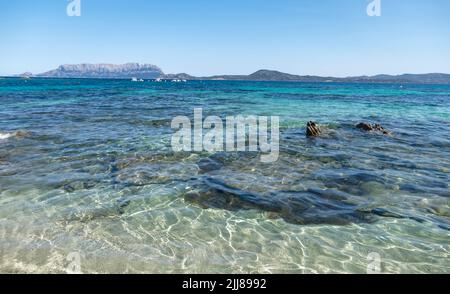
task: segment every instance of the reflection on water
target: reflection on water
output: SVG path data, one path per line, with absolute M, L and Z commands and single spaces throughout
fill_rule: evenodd
M 424 85 L 374 85 L 241 82 L 135 83 L 111 80 L 31 80 L 5 79 L 0 81 L 0 272 L 66 272 L 68 253 L 81 252 L 82 272 L 105 273 L 185 273 L 289 273 L 366 272 L 369 253 L 380 253 L 383 272 L 449 272 L 450 190 L 450 86 Z M 193 107 L 202 107 L 205 115 L 278 115 L 281 119 L 280 159 L 275 163 L 263 164 L 256 153 L 173 153 L 170 147 L 170 120 L 177 115 L 192 116 Z M 392 132 L 392 137 L 363 132 L 353 127 L 360 121 L 379 123 Z M 305 138 L 305 125 L 310 119 L 325 125 L 323 137 Z

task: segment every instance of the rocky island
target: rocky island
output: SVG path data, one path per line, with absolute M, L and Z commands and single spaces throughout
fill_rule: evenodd
M 98 78 L 129 79 L 133 78 L 140 79 L 187 80 L 216 80 L 239 81 L 283 81 L 321 83 L 327 82 L 350 83 L 386 83 L 409 84 L 450 84 L 450 74 L 438 73 L 417 74 L 385 75 L 345 77 L 326 77 L 310 75 L 297 75 L 285 73 L 279 71 L 263 69 L 248 75 L 233 75 L 195 76 L 186 73 L 170 74 L 165 74 L 161 68 L 155 65 L 150 64 L 128 63 L 123 65 L 107 64 L 72 64 L 62 65 L 55 69 L 50 71 L 35 75 L 28 73 L 17 76 L 53 78 Z
M 157 78 L 164 74 L 160 68 L 154 65 L 148 64 L 128 63 L 123 65 L 105 64 L 87 64 L 65 65 L 61 65 L 56 69 L 37 75 L 37 77 L 67 78 L 128 78 L 137 77 L 145 79 L 152 79 Z

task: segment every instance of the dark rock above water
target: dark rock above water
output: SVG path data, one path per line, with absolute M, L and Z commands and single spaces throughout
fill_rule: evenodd
M 307 123 L 307 127 L 306 134 L 308 137 L 315 137 L 320 135 L 321 134 L 321 130 L 318 125 L 317 123 L 311 121 Z
M 379 124 L 373 124 L 362 122 L 363 123 L 359 123 L 356 127 L 365 131 L 373 131 L 380 132 L 386 135 L 388 135 L 391 133 L 388 131 L 383 127 Z

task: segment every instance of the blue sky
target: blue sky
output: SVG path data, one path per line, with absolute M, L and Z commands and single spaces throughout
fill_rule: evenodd
M 67 0 L 0 0 L 0 75 L 9 75 L 29 71 L 37 73 L 56 68 L 59 64 L 82 63 L 115 63 L 136 62 L 157 64 L 167 73 L 186 72 L 195 75 L 234 74 L 248 74 L 262 68 L 273 69 L 296 74 L 344 76 L 382 73 L 395 74 L 401 73 L 450 72 L 450 0 L 381 0 L 383 14 L 379 17 L 369 17 L 366 13 L 366 7 L 372 0 L 172 0 L 81 0 L 81 17 L 69 17 L 66 13 Z

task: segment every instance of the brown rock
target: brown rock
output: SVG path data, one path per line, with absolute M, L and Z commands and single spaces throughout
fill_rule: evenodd
M 22 138 L 27 137 L 29 136 L 29 132 L 20 130 L 21 131 L 18 131 L 14 132 L 14 136 L 18 138 Z
M 306 134 L 307 137 L 315 137 L 320 135 L 321 133 L 321 131 L 317 123 L 311 121 L 307 123 L 307 127 Z
M 375 131 L 383 133 L 384 135 L 388 135 L 392 134 L 379 124 L 372 124 L 361 122 L 363 123 L 359 123 L 356 127 L 365 131 Z
M 367 123 L 359 123 L 356 127 L 363 130 L 368 131 L 373 131 L 373 128 L 371 124 Z

